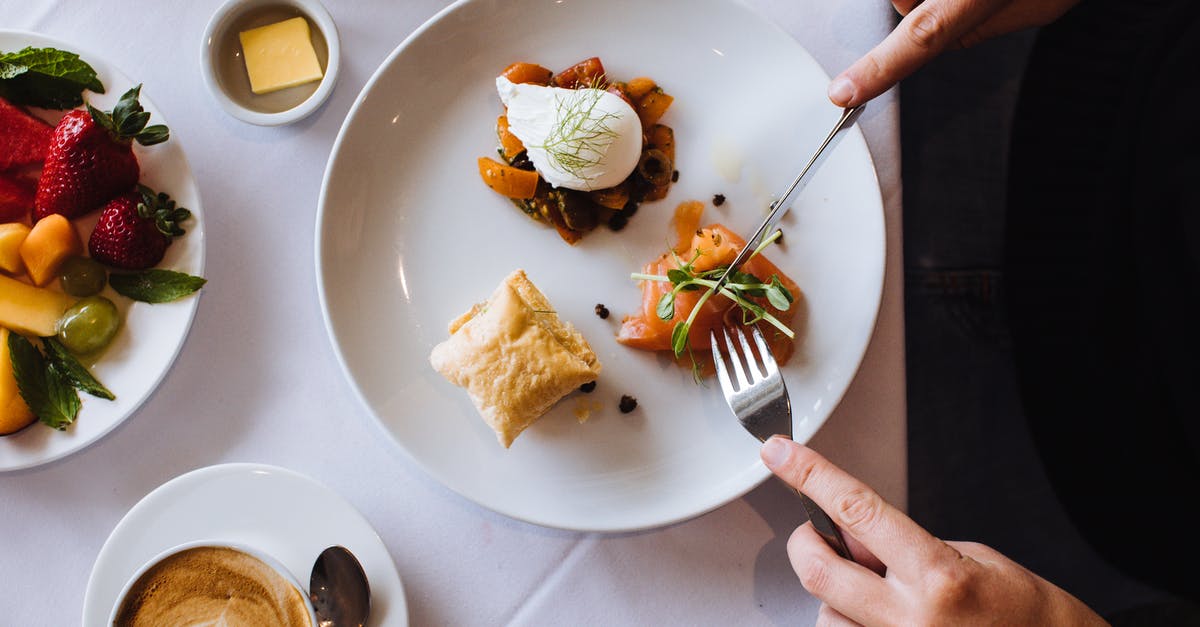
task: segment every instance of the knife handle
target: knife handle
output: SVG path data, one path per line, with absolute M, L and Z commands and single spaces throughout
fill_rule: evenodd
M 838 555 L 844 559 L 854 561 L 853 557 L 850 552 L 838 527 L 824 510 L 807 496 L 797 491 L 800 500 L 815 530 Z

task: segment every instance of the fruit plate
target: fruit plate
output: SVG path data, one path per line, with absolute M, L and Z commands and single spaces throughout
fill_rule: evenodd
M 137 410 L 155 390 L 172 365 L 188 334 L 198 303 L 198 295 L 165 304 L 136 303 L 117 295 L 108 287 L 103 294 L 116 302 L 122 315 L 122 327 L 105 353 L 91 367 L 93 374 L 116 395 L 115 402 L 80 394 L 83 405 L 75 422 L 63 432 L 35 423 L 12 435 L 0 437 L 0 472 L 39 466 L 82 449 L 106 435 Z M 187 234 L 173 241 L 159 267 L 203 276 L 205 222 L 196 185 L 178 139 L 173 138 L 162 144 L 149 147 L 134 146 L 142 171 L 141 182 L 158 191 L 168 192 L 180 205 L 189 209 L 195 217 L 184 224 Z M 111 110 L 121 95 L 137 84 L 102 57 L 66 42 L 34 33 L 0 30 L 0 51 L 15 51 L 27 46 L 51 47 L 74 52 L 94 67 L 107 91 L 103 94 L 85 93 L 85 98 L 98 109 Z M 154 124 L 171 124 L 153 104 L 154 85 L 145 85 L 139 98 Z M 96 212 L 75 221 L 81 240 L 85 242 L 98 217 Z M 33 110 L 35 114 L 53 124 L 64 112 Z
M 689 371 L 660 356 L 623 347 L 613 338 L 622 317 L 640 306 L 640 290 L 629 276 L 667 248 L 669 219 L 680 201 L 725 195 L 727 203 L 706 209 L 705 218 L 747 234 L 761 219 L 771 197 L 788 184 L 841 114 L 824 96 L 828 77 L 796 40 L 749 8 L 731 0 L 573 2 L 468 0 L 454 4 L 417 30 L 384 61 L 358 97 L 333 147 L 321 193 L 316 231 L 317 282 L 326 326 L 345 374 L 384 436 L 438 481 L 474 502 L 520 520 L 564 529 L 613 532 L 661 526 L 699 515 L 740 496 L 769 476 L 758 457 L 758 442 L 736 423 L 715 385 L 696 386 Z M 493 83 L 498 72 L 515 60 L 538 63 L 557 70 L 598 55 L 613 78 L 652 77 L 676 100 L 662 121 L 675 129 L 679 178 L 665 200 L 644 204 L 621 233 L 599 228 L 571 247 L 483 185 L 476 170 L 476 158 L 494 155 L 496 117 L 502 112 Z M 852 129 L 796 203 L 784 226 L 785 243 L 767 254 L 802 287 L 808 305 L 802 343 L 784 371 L 795 411 L 794 437 L 806 442 L 828 417 L 853 379 L 872 333 L 882 290 L 884 239 L 882 198 L 867 146 L 858 129 Z M 448 322 L 491 293 L 505 275 L 523 267 L 563 316 L 588 338 L 604 366 L 595 392 L 566 398 L 505 450 L 477 414 L 465 392 L 442 379 L 427 362 L 431 348 L 446 337 Z M 628 415 L 617 410 L 621 395 L 634 395 L 640 404 Z M 602 320 L 592 312 L 600 302 L 614 315 Z M 573 413 L 580 409 L 594 410 L 582 425 Z

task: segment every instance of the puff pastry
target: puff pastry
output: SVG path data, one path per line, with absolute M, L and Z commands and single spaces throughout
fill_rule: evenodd
M 560 319 L 547 299 L 521 270 L 516 270 L 503 281 L 487 301 L 476 305 L 450 323 L 448 339 L 434 347 L 429 359 L 433 368 L 452 383 L 465 388 L 481 416 L 496 433 L 501 444 L 507 448 L 517 436 L 553 406 L 557 401 L 583 384 L 595 380 L 602 369 L 599 360 L 583 336 L 569 323 Z

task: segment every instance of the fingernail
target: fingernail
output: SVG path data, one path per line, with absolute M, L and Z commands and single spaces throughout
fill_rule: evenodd
M 791 447 L 780 437 L 772 437 L 765 442 L 761 450 L 761 457 L 768 468 L 775 469 L 785 464 L 791 452 Z
M 838 77 L 830 83 L 827 94 L 830 100 L 835 104 L 839 106 L 846 106 L 853 98 L 855 94 L 855 86 L 849 79 L 842 77 Z

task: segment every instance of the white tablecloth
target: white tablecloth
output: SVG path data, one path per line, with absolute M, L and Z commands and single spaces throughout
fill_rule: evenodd
M 115 432 L 79 453 L 32 470 L 0 475 L 0 625 L 72 625 L 80 621 L 82 600 L 93 562 L 115 524 L 146 493 L 181 473 L 221 462 L 250 461 L 284 466 L 308 475 L 339 492 L 364 514 L 385 541 L 403 580 L 413 625 L 533 624 L 808 624 L 820 605 L 799 586 L 785 555 L 785 540 L 804 515 L 794 497 L 776 481 L 768 481 L 745 497 L 692 521 L 654 531 L 616 536 L 569 533 L 518 523 L 468 502 L 430 479 L 380 436 L 339 369 L 321 321 L 312 266 L 315 213 L 323 167 L 344 117 L 363 83 L 394 47 L 446 4 L 445 0 L 326 1 L 342 35 L 341 80 L 326 106 L 304 122 L 281 128 L 261 128 L 238 122 L 221 111 L 206 92 L 197 67 L 201 33 L 220 0 L 95 2 L 0 0 L 0 28 L 41 32 L 98 52 L 137 81 L 154 86 L 153 100 L 171 123 L 172 137 L 183 145 L 197 179 L 207 217 L 208 283 L 186 346 L 157 393 Z M 905 408 L 898 105 L 893 91 L 876 101 L 861 122 L 878 170 L 886 211 L 889 247 L 882 309 L 869 351 L 843 402 L 811 444 L 903 507 L 906 495 Z M 890 3 L 880 0 L 751 0 L 808 48 L 830 75 L 840 70 L 882 37 L 890 27 Z M 250 246 L 245 232 L 270 233 Z

